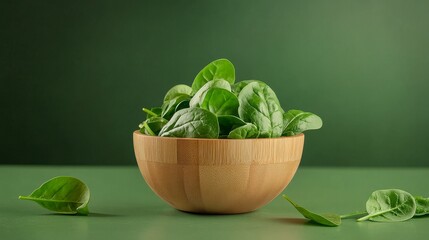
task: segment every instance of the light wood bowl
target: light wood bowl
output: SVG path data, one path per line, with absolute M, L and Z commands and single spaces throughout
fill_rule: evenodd
M 157 195 L 175 208 L 186 212 L 221 214 L 231 214 L 249 212 L 264 206 L 281 193 L 291 180 L 297 170 L 303 152 L 304 138 L 303 134 L 290 137 L 251 139 L 234 140 L 230 139 L 209 139 L 175 138 L 148 136 L 136 131 L 133 134 L 134 150 L 139 168 L 146 182 Z

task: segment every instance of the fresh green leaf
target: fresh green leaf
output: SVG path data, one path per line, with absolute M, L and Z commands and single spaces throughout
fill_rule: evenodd
M 391 222 L 404 221 L 409 219 L 413 217 L 416 211 L 416 203 L 414 197 L 409 193 L 402 190 L 396 189 L 389 189 L 385 190 L 378 190 L 373 192 L 369 198 L 366 203 L 366 208 L 368 215 L 358 219 L 357 221 L 362 221 L 369 220 L 381 222 Z
M 219 88 L 231 91 L 231 87 L 230 83 L 224 80 L 214 80 L 209 82 L 208 82 L 197 91 L 194 95 L 190 101 L 189 106 L 192 107 L 199 107 L 199 105 L 203 100 L 208 90 L 212 88 Z
M 227 137 L 227 138 L 234 139 L 257 138 L 259 134 L 259 132 L 257 128 L 254 124 L 250 123 L 247 123 L 246 125 L 238 127 L 232 130 Z
M 140 125 L 140 132 L 141 132 L 147 135 L 157 136 L 161 129 L 167 124 L 168 120 L 165 119 L 161 117 L 153 117 L 148 119 Z
M 238 111 L 240 118 L 246 122 L 254 123 L 260 132 L 259 137 L 269 137 L 273 138 L 282 136 L 283 126 L 283 111 L 275 94 L 271 88 L 267 85 L 256 82 L 252 82 L 243 88 L 239 94 L 238 99 L 240 105 Z
M 175 113 L 167 124 L 160 130 L 159 136 L 166 137 L 196 138 L 218 138 L 219 134 L 219 126 L 217 118 L 213 113 L 204 109 L 198 108 L 186 108 L 179 111 Z
M 416 196 L 414 197 L 416 204 L 416 211 L 414 216 L 421 216 L 429 214 L 429 198 L 427 198 L 420 196 Z
M 176 112 L 182 109 L 189 108 L 189 104 L 190 100 L 184 100 L 182 101 L 178 104 L 177 105 L 175 109 L 175 113 Z
M 198 73 L 193 82 L 192 87 L 193 93 L 195 93 L 204 85 L 208 82 L 214 80 L 221 80 L 219 79 L 225 80 L 231 84 L 235 83 L 235 70 L 233 64 L 229 60 L 225 59 L 219 59 L 210 63 L 206 66 Z
M 239 103 L 237 98 L 234 94 L 227 90 L 219 88 L 210 88 L 204 96 L 201 103 L 199 104 L 201 108 L 208 110 L 213 113 L 217 115 L 238 115 L 238 109 Z
M 285 136 L 291 136 L 299 134 L 307 130 L 321 129 L 323 123 L 320 117 L 312 113 L 299 110 L 290 110 L 283 114 L 284 128 L 282 135 Z
M 259 80 L 245 80 L 238 82 L 233 85 L 232 86 L 232 92 L 236 95 L 238 96 L 242 89 L 250 83 L 256 82 L 261 84 L 265 84 L 265 83 Z
M 168 119 L 172 118 L 171 117 L 175 112 L 177 106 L 182 102 L 190 99 L 190 96 L 185 94 L 181 94 L 166 102 L 162 105 L 162 112 L 161 117 L 162 117 L 168 120 Z
M 218 119 L 220 130 L 220 136 L 224 136 L 224 138 L 228 138 L 227 137 L 231 131 L 237 127 L 242 126 L 246 124 L 244 121 L 237 117 L 232 115 L 220 115 L 219 114 Z
M 19 196 L 19 199 L 33 201 L 45 208 L 58 213 L 67 214 L 77 214 L 86 215 L 89 213 L 88 206 L 90 195 L 89 189 L 85 183 L 74 177 L 60 176 L 51 179 L 44 183 L 28 196 Z
M 188 86 L 183 84 L 179 84 L 171 88 L 166 94 L 164 98 L 164 102 L 167 102 L 179 96 L 184 94 L 187 95 L 191 95 L 192 91 L 192 88 Z
M 283 194 L 283 198 L 290 202 L 304 217 L 313 221 L 319 224 L 327 226 L 339 226 L 341 223 L 341 218 L 339 215 L 335 214 L 328 213 L 322 214 L 315 213 L 308 210 L 303 207 L 300 206 L 292 201 L 288 196 L 284 195 Z
M 369 214 L 365 211 L 357 211 L 347 214 L 345 214 L 340 216 L 341 218 L 342 219 L 355 217 L 364 215 Z

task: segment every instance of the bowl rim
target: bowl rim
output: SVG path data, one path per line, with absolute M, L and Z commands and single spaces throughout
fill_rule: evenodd
M 253 141 L 257 140 L 261 141 L 276 140 L 281 140 L 295 138 L 299 138 L 304 136 L 304 132 L 296 135 L 290 136 L 284 136 L 273 138 L 256 138 L 236 139 L 228 139 L 220 138 L 222 139 L 216 138 L 189 138 L 169 137 L 153 136 L 144 134 L 139 131 L 141 130 L 136 130 L 132 133 L 143 137 L 167 140 L 167 139 L 172 140 L 178 140 L 191 141 L 195 140 L 202 141 Z

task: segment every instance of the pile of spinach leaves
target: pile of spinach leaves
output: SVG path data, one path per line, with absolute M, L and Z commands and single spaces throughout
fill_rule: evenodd
M 274 91 L 264 82 L 257 80 L 246 80 L 235 83 L 235 69 L 232 63 L 226 59 L 218 59 L 205 66 L 196 76 L 191 86 L 180 84 L 173 87 L 166 93 L 162 106 L 142 110 L 147 114 L 146 120 L 139 125 L 141 132 L 147 135 L 167 137 L 208 138 L 228 138 L 233 139 L 256 138 L 273 138 L 283 136 L 290 136 L 302 133 L 303 131 L 322 128 L 322 119 L 313 113 L 295 110 L 284 111 Z

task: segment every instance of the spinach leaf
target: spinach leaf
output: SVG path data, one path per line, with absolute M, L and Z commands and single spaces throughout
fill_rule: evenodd
M 283 114 L 284 112 L 280 105 L 276 95 L 268 85 L 256 82 L 252 82 L 243 88 L 239 94 L 238 99 L 240 105 L 238 111 L 240 118 L 246 122 L 254 123 L 260 132 L 259 137 L 269 137 L 273 138 L 282 136 L 283 126 Z
M 189 104 L 190 100 L 184 100 L 182 101 L 178 104 L 177 105 L 175 109 L 175 113 L 176 112 L 180 110 L 185 108 L 189 108 Z
M 299 134 L 304 131 L 309 130 L 318 129 L 322 127 L 323 123 L 320 117 L 312 113 L 299 110 L 290 110 L 283 114 L 284 127 L 282 135 L 285 136 L 291 136 Z
M 378 190 L 373 192 L 369 198 L 366 203 L 366 208 L 368 215 L 358 219 L 357 221 L 362 221 L 369 220 L 381 222 L 391 222 L 404 221 L 409 219 L 413 217 L 416 211 L 416 203 L 414 197 L 409 193 L 402 190 L 396 189 L 389 189 L 385 190 Z
M 168 101 L 163 103 L 162 108 L 162 112 L 161 116 L 166 119 L 170 119 L 171 117 L 175 112 L 176 107 L 183 101 L 189 100 L 190 98 L 190 96 L 185 94 L 179 94 L 179 95 Z
M 238 115 L 238 109 L 239 103 L 237 98 L 234 94 L 227 90 L 219 88 L 210 88 L 205 95 L 201 103 L 199 104 L 201 108 L 208 110 L 213 113 L 217 115 Z
M 232 86 L 232 92 L 238 96 L 238 95 L 244 87 L 248 85 L 249 83 L 256 82 L 261 84 L 265 84 L 265 83 L 259 80 L 244 80 L 239 82 L 238 82 L 233 85 Z
M 421 196 L 416 196 L 414 197 L 416 204 L 416 211 L 414 216 L 421 216 L 429 214 L 429 198 L 425 198 Z
M 218 88 L 225 89 L 229 91 L 231 91 L 231 86 L 227 81 L 223 80 L 214 80 L 209 82 L 208 82 L 197 91 L 194 95 L 190 101 L 189 106 L 192 107 L 199 107 L 199 105 L 202 101 L 204 99 L 205 95 L 209 89 L 214 88 Z
M 235 83 L 235 70 L 233 64 L 229 60 L 225 59 L 219 59 L 210 63 L 206 66 L 198 73 L 193 82 L 192 87 L 193 93 L 195 93 L 204 85 L 208 82 L 214 80 L 218 80 L 220 79 L 225 80 L 231 84 Z
M 166 137 L 172 137 L 195 138 L 218 138 L 219 134 L 219 126 L 217 118 L 213 113 L 204 109 L 198 108 L 186 108 L 179 111 L 175 113 L 167 124 L 160 130 L 159 136 Z
M 290 198 L 283 194 L 283 198 L 290 202 L 304 217 L 313 221 L 319 224 L 327 226 L 339 226 L 341 223 L 341 218 L 339 215 L 330 213 L 320 214 L 312 212 L 304 208 L 293 202 Z
M 219 114 L 218 119 L 220 130 L 220 136 L 224 136 L 226 138 L 231 131 L 237 127 L 242 126 L 246 124 L 244 121 L 237 117 L 232 115 L 220 115 Z
M 90 194 L 89 188 L 83 182 L 76 178 L 64 176 L 60 176 L 51 179 L 44 183 L 38 188 L 32 192 L 29 196 L 19 196 L 19 199 L 33 201 L 39 204 L 46 209 L 59 213 L 66 214 L 74 214 L 89 215 L 88 205 Z
M 164 102 L 167 102 L 173 99 L 178 96 L 183 94 L 187 95 L 191 95 L 192 91 L 192 88 L 188 86 L 183 84 L 179 84 L 171 88 L 166 94 L 164 98 Z
M 227 138 L 234 139 L 257 138 L 259 134 L 259 132 L 257 128 L 254 124 L 250 123 L 246 123 L 246 125 L 238 127 L 234 129 L 228 134 Z
M 141 124 L 139 125 L 140 129 L 140 132 L 145 134 L 148 135 L 157 136 L 161 129 L 167 124 L 168 120 L 165 119 L 161 117 L 153 117 L 148 119 Z
M 365 211 L 356 211 L 348 214 L 340 215 L 341 219 L 350 218 L 351 218 L 364 215 L 369 214 Z

